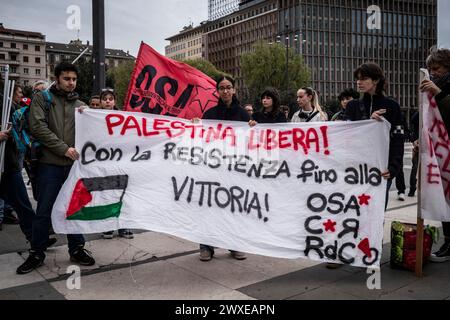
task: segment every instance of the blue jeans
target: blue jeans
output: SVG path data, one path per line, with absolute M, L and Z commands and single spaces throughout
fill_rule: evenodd
M 62 187 L 70 172 L 71 167 L 57 166 L 52 165 L 40 164 L 38 170 L 37 180 L 38 192 L 38 203 L 35 218 L 33 222 L 31 250 L 41 257 L 45 257 L 44 253 L 49 235 L 49 230 L 51 222 L 51 214 L 54 203 Z M 71 256 L 80 246 L 84 246 L 85 242 L 83 235 L 67 235 L 69 251 Z
M 9 203 L 7 203 L 4 199 L 0 198 L 0 220 L 1 222 L 4 218 L 4 214 L 6 210 L 13 210 Z
M 23 166 L 25 155 L 24 153 L 19 153 L 18 161 L 19 163 L 19 168 L 21 172 L 23 170 Z
M 30 202 L 23 179 L 21 171 L 14 172 L 5 172 L 2 178 L 0 189 L 0 195 L 4 198 L 5 208 L 7 207 L 6 202 L 9 203 L 16 212 L 20 221 L 20 227 L 27 240 L 31 242 L 32 234 L 32 223 L 35 216 L 35 213 Z
M 6 204 L 4 200 L 5 199 L 0 198 L 0 221 L 3 221 L 4 216 L 4 212 L 6 208 L 5 206 Z

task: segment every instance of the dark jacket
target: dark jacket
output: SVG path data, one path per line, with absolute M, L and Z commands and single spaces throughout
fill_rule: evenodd
M 20 170 L 19 161 L 19 152 L 15 141 L 11 134 L 9 138 L 6 142 L 5 149 L 5 158 L 4 162 L 5 166 L 4 168 L 5 172 L 15 172 Z M 11 108 L 9 122 L 12 122 L 12 117 L 13 113 L 17 110 L 18 106 L 12 103 Z M 3 107 L 0 102 L 0 120 L 2 117 Z
M 450 134 L 450 81 L 449 81 L 439 88 L 443 91 L 441 93 L 435 96 L 435 99 L 438 105 L 438 107 L 442 117 L 447 130 Z
M 334 115 L 333 116 L 331 119 L 331 121 L 344 121 L 345 119 L 345 110 L 343 109 L 341 110 Z
M 253 120 L 254 120 L 259 123 L 286 123 L 287 121 L 286 117 L 282 112 L 278 112 L 274 118 L 270 113 L 264 113 L 263 111 L 259 111 L 253 115 Z
M 30 109 L 30 116 L 29 118 L 30 130 L 34 137 L 42 143 L 43 147 L 40 162 L 47 164 L 61 166 L 69 166 L 73 164 L 73 161 L 65 155 L 69 148 L 75 146 L 75 108 L 85 105 L 82 101 L 78 100 L 78 94 L 74 92 L 69 94 L 58 90 L 53 86 L 50 90 L 52 105 L 49 109 L 48 116 L 46 116 L 45 100 L 43 94 L 39 93 L 34 96 Z
M 416 111 L 412 116 L 410 122 L 410 134 L 411 142 L 415 142 L 415 141 L 419 140 L 419 125 L 420 115 L 418 111 Z
M 220 98 L 218 105 L 210 109 L 204 113 L 202 119 L 209 120 L 217 120 L 234 121 L 249 122 L 250 118 L 249 114 L 240 105 L 238 100 L 234 97 L 231 105 L 229 108 Z
M 400 170 L 403 162 L 404 150 L 404 130 L 400 106 L 395 100 L 379 95 L 372 96 L 366 93 L 361 100 L 354 100 L 350 101 L 345 110 L 345 120 L 353 121 L 366 120 L 370 119 L 373 112 L 382 109 L 386 109 L 386 113 L 383 115 L 391 125 L 388 167 L 391 178 L 396 177 Z

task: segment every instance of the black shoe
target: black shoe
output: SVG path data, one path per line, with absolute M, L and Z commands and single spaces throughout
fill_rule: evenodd
M 118 231 L 120 237 L 122 237 L 126 239 L 133 239 L 134 237 L 134 235 L 132 231 L 128 229 L 122 229 Z
M 57 241 L 57 239 L 55 238 L 49 238 L 46 245 L 46 249 L 54 245 Z
M 3 221 L 4 224 L 16 225 L 20 223 L 18 218 L 17 218 L 13 215 L 12 214 L 8 215 L 5 214 Z
M 213 257 L 213 253 L 209 250 L 205 248 L 201 249 L 200 250 L 200 254 L 199 258 L 200 260 L 205 262 L 210 261 Z
M 2 231 L 3 225 L 3 221 L 0 221 L 0 231 Z
M 30 252 L 30 254 L 26 261 L 20 266 L 17 268 L 16 273 L 19 274 L 25 274 L 29 273 L 39 267 L 42 266 L 44 261 L 45 257 L 40 256 L 33 252 Z
M 49 230 L 49 236 L 54 235 L 55 235 L 55 233 L 52 227 L 50 227 Z
M 415 197 L 415 190 L 410 190 L 408 194 L 408 197 Z
M 429 258 L 430 261 L 435 262 L 443 262 L 450 261 L 450 241 L 449 241 L 445 243 L 444 244 L 437 252 L 431 254 L 431 255 Z
M 95 260 L 92 256 L 90 252 L 83 247 L 79 247 L 70 257 L 70 261 L 85 266 L 91 266 L 95 264 Z
M 114 235 L 114 232 L 113 231 L 109 231 L 107 232 L 103 232 L 102 237 L 105 239 L 113 239 Z

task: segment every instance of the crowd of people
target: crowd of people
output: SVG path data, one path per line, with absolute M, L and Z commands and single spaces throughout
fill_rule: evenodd
M 21 86 L 15 86 L 11 115 L 21 107 L 29 106 L 29 116 L 28 123 L 30 132 L 42 145 L 37 167 L 36 188 L 37 209 L 33 210 L 22 175 L 24 153 L 20 151 L 11 133 L 11 128 L 2 128 L 0 132 L 0 141 L 6 141 L 5 158 L 5 171 L 1 179 L 0 192 L 0 231 L 2 223 L 18 223 L 30 246 L 30 254 L 24 263 L 17 268 L 17 274 L 29 273 L 43 264 L 46 256 L 44 252 L 58 241 L 52 236 L 51 221 L 51 210 L 60 190 L 68 176 L 73 163 L 81 157 L 75 147 L 75 108 L 82 110 L 88 107 L 94 109 L 117 110 L 117 98 L 113 89 L 107 88 L 92 97 L 87 105 L 79 99 L 76 89 L 79 72 L 76 66 L 62 61 L 55 69 L 56 82 L 47 89 L 48 84 L 42 80 L 34 85 L 32 96 L 24 98 Z M 382 121 L 386 119 L 391 125 L 388 168 L 382 168 L 382 175 L 388 182 L 386 193 L 386 206 L 387 206 L 389 190 L 395 178 L 400 200 L 404 200 L 405 188 L 403 169 L 404 145 L 404 130 L 405 122 L 399 104 L 392 98 L 386 95 L 386 79 L 383 71 L 378 64 L 368 62 L 358 67 L 354 73 L 357 88 L 348 88 L 338 96 L 342 109 L 331 117 L 331 121 L 356 121 L 372 119 Z M 310 87 L 301 87 L 297 93 L 297 102 L 300 109 L 290 117 L 291 109 L 287 106 L 281 105 L 280 96 L 275 88 L 268 88 L 260 95 L 261 109 L 256 111 L 251 104 L 242 106 L 236 95 L 235 80 L 228 76 L 222 76 L 216 80 L 219 98 L 218 105 L 204 112 L 203 119 L 236 121 L 245 122 L 252 127 L 265 123 L 284 123 L 321 122 L 329 120 L 329 116 L 321 106 L 318 92 Z M 432 93 L 437 102 L 446 126 L 450 131 L 450 50 L 433 48 L 426 62 L 432 78 L 423 82 L 420 87 L 422 91 Z M 75 263 L 88 266 L 96 264 L 91 252 L 85 249 L 85 240 L 83 235 L 67 235 L 70 260 Z M 414 114 L 410 127 L 414 143 L 413 158 L 413 171 L 411 175 L 409 196 L 415 196 L 417 179 L 419 137 L 418 115 Z M 431 260 L 438 262 L 450 260 L 450 223 L 443 222 L 445 243 L 439 250 L 432 254 Z M 200 244 L 200 261 L 210 261 L 214 255 L 214 247 L 208 244 Z M 126 229 L 120 229 L 118 235 L 127 239 L 133 239 L 133 231 Z M 230 250 L 232 257 L 239 260 L 247 259 L 245 253 Z M 103 232 L 103 238 L 112 239 L 115 231 Z M 15 210 L 17 217 L 12 214 Z

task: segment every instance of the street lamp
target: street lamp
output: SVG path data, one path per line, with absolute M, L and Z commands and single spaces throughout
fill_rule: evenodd
M 286 94 L 288 94 L 289 90 L 289 43 L 290 39 L 288 31 L 288 25 L 286 25 L 285 28 L 285 35 L 284 33 L 285 41 L 286 56 L 285 63 L 286 61 L 285 72 L 285 82 Z M 299 41 L 302 35 L 300 31 L 300 36 L 299 34 L 295 34 L 294 39 L 294 43 L 300 42 Z M 303 54 L 302 49 L 302 44 L 306 42 L 306 40 L 301 40 L 300 43 L 300 54 Z M 281 43 L 281 40 L 283 35 L 279 35 L 278 34 L 276 43 Z M 296 47 L 295 45 L 294 48 Z
M 286 93 L 288 93 L 289 89 L 289 73 L 288 69 L 289 61 L 289 36 L 287 32 L 286 31 L 285 38 L 285 42 L 286 56 L 285 63 L 286 61 L 285 70 L 285 83 Z M 282 36 L 278 34 L 276 43 L 281 43 L 281 40 Z

